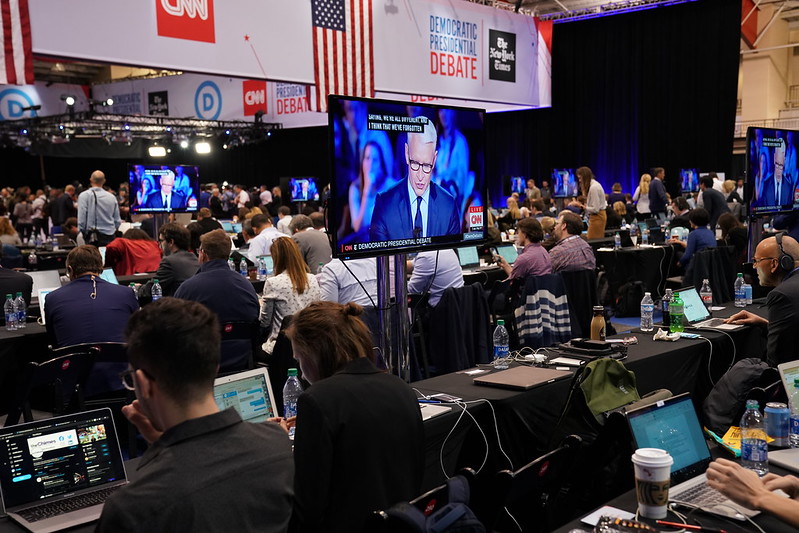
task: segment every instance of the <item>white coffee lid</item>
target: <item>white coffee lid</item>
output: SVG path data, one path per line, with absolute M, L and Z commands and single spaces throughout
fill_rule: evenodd
M 638 464 L 655 467 L 660 466 L 670 466 L 674 463 L 673 459 L 666 450 L 654 448 L 638 448 L 632 456 L 632 461 Z

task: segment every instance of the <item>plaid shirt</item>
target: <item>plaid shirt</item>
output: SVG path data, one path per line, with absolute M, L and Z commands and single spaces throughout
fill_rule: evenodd
M 563 271 L 594 270 L 596 267 L 596 260 L 593 251 L 588 243 L 578 235 L 572 235 L 558 242 L 550 251 L 550 257 L 553 272 Z

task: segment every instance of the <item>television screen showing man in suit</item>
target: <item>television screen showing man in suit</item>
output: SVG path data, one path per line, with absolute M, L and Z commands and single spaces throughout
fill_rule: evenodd
M 748 135 L 747 163 L 751 202 L 751 213 L 764 214 L 793 211 L 799 208 L 799 173 L 797 166 L 795 139 L 796 131 L 774 130 L 762 128 L 749 128 Z
M 478 110 L 332 96 L 329 111 L 333 173 L 331 184 L 328 229 L 332 233 L 336 257 L 371 256 L 456 246 L 466 241 L 483 240 L 485 229 L 483 217 L 485 204 L 483 111 Z
M 199 175 L 197 167 L 184 165 L 166 165 L 160 166 L 130 165 L 130 188 L 137 193 L 131 195 L 131 211 L 143 213 L 170 212 L 192 212 L 198 209 L 197 191 L 199 190 Z

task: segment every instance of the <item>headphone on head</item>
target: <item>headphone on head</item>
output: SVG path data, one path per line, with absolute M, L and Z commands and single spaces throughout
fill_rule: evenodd
M 782 243 L 782 239 L 783 233 L 781 232 L 776 234 L 775 238 L 779 248 L 780 255 L 778 259 L 778 262 L 781 269 L 786 272 L 790 272 L 794 269 L 795 261 L 793 257 L 785 252 Z

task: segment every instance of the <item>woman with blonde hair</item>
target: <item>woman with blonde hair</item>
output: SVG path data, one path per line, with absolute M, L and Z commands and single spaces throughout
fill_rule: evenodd
M 21 245 L 23 244 L 18 234 L 14 228 L 9 218 L 5 217 L 0 217 L 0 244 Z
M 513 196 L 507 198 L 506 202 L 507 208 L 502 215 L 497 220 L 500 230 L 506 232 L 507 230 L 515 227 L 516 222 L 522 218 L 521 210 L 519 208 L 517 199 Z
M 635 203 L 639 221 L 651 217 L 651 214 L 649 198 L 649 187 L 652 179 L 650 175 L 645 173 L 641 176 L 639 184 L 634 193 L 633 200 Z
M 586 197 L 585 203 L 582 206 L 586 215 L 588 215 L 588 220 L 587 239 L 596 239 L 604 237 L 604 234 L 607 223 L 607 202 L 605 192 L 602 186 L 594 177 L 592 170 L 588 166 L 584 166 L 577 169 L 575 173 L 579 181 L 581 189 L 582 195 Z
M 263 291 L 263 302 L 260 317 L 260 323 L 262 330 L 268 331 L 268 337 L 263 346 L 265 353 L 271 354 L 284 318 L 297 312 L 306 307 L 312 302 L 321 298 L 321 292 L 315 276 L 309 272 L 298 246 L 294 240 L 288 237 L 279 237 L 274 240 L 271 246 L 270 251 L 274 266 L 274 276 L 266 279 Z

